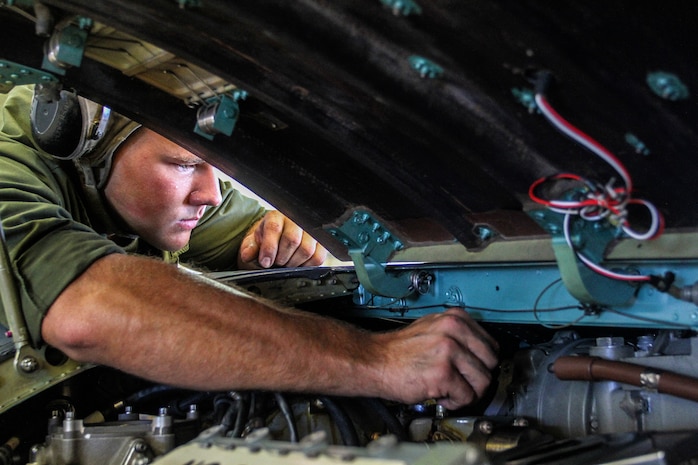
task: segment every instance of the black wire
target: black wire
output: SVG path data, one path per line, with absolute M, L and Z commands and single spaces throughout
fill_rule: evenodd
M 197 405 L 202 402 L 210 398 L 213 394 L 210 392 L 199 392 L 195 393 L 188 397 L 180 400 L 176 402 L 172 406 L 172 413 L 182 416 L 186 416 L 187 413 L 189 413 L 189 409 L 191 405 Z
M 287 400 L 282 394 L 277 392 L 274 396 L 277 403 L 281 412 L 285 419 L 289 429 L 290 441 L 295 443 L 299 441 L 298 431 L 293 412 Z
M 359 442 L 358 435 L 349 417 L 339 404 L 330 398 L 325 396 L 317 397 L 322 403 L 339 430 L 343 442 L 345 446 L 359 446 Z
M 665 325 L 677 328 L 693 330 L 692 326 L 685 324 L 677 323 L 661 320 L 654 319 L 626 313 L 610 308 L 605 308 L 605 310 L 610 312 L 627 318 L 650 323 L 654 324 Z
M 395 415 L 393 415 L 382 400 L 375 398 L 360 398 L 359 400 L 367 406 L 367 408 L 376 413 L 384 422 L 389 433 L 395 435 L 399 441 L 407 441 L 408 439 L 404 426 L 400 422 Z
M 127 405 L 135 404 L 149 399 L 150 398 L 165 392 L 181 391 L 181 388 L 177 388 L 172 386 L 166 385 L 155 385 L 139 391 L 127 397 L 125 401 Z
M 223 426 L 223 431 L 225 432 L 229 431 L 233 423 L 233 418 L 237 412 L 239 407 L 236 402 L 229 398 L 218 398 L 215 403 L 215 409 L 218 410 L 223 404 L 227 404 L 227 409 L 220 415 L 219 422 L 220 425 Z
M 236 394 L 235 398 L 238 409 L 235 424 L 230 436 L 236 438 L 241 437 L 248 417 L 249 407 L 249 403 L 248 403 L 245 395 L 241 394 Z
M 539 313 L 553 312 L 580 308 L 579 305 L 570 305 L 540 309 L 528 308 L 530 309 L 500 309 L 485 307 L 474 306 L 466 304 L 461 305 L 455 304 L 431 304 L 433 305 L 413 306 L 401 308 L 395 307 L 380 306 L 366 307 L 375 310 L 379 310 L 398 311 L 421 310 L 433 308 L 440 308 L 461 307 L 467 310 L 468 309 L 480 311 L 484 311 L 494 313 L 531 313 L 535 311 Z

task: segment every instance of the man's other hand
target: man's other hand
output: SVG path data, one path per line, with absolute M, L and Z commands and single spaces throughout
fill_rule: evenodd
M 258 267 L 267 268 L 274 266 L 286 267 L 317 266 L 322 264 L 327 257 L 327 250 L 297 225 L 278 211 L 272 210 L 267 212 L 263 218 L 252 226 L 244 238 L 241 245 L 238 260 L 239 267 L 243 269 L 249 269 Z

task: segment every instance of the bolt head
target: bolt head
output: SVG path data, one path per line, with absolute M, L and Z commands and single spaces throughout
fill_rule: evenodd
M 483 434 L 488 435 L 492 434 L 494 430 L 494 425 L 489 421 L 482 421 L 478 424 L 478 427 L 479 431 Z
M 31 356 L 26 356 L 19 362 L 19 366 L 22 371 L 26 373 L 31 373 L 36 371 L 39 367 L 39 362 L 35 357 Z

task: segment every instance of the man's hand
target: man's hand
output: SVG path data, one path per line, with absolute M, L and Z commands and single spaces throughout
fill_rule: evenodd
M 462 309 L 454 308 L 441 313 L 429 315 L 398 331 L 382 334 L 381 348 L 383 356 L 383 391 L 394 393 L 394 399 L 409 403 L 414 403 L 432 399 L 449 409 L 455 409 L 475 401 L 483 395 L 491 380 L 491 370 L 497 366 L 498 343 Z
M 248 269 L 260 266 L 267 269 L 273 265 L 287 267 L 312 266 L 322 265 L 327 256 L 327 250 L 298 226 L 278 211 L 273 210 L 266 213 L 262 219 L 251 227 L 242 241 L 238 258 L 238 266 L 243 269 Z

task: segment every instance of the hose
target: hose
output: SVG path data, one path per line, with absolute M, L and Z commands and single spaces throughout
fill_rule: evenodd
M 335 401 L 328 397 L 323 396 L 319 398 L 332 419 L 335 423 L 339 431 L 345 446 L 359 446 L 359 441 L 357 433 L 350 419 L 344 410 Z
M 238 407 L 237 417 L 236 418 L 234 427 L 230 436 L 236 438 L 242 437 L 242 433 L 245 427 L 245 425 L 249 416 L 250 406 L 249 399 L 244 395 L 237 395 L 236 399 L 236 403 Z
M 4 444 L 0 446 L 0 465 L 13 465 L 15 462 L 13 456 L 15 448 L 16 449 L 20 442 L 19 438 L 13 437 L 8 439 Z
M 612 361 L 594 357 L 578 356 L 565 356 L 557 359 L 552 366 L 553 373 L 561 380 L 580 380 L 593 381 L 602 380 L 615 381 L 645 388 L 654 389 L 659 392 L 694 401 L 698 401 L 698 379 L 691 377 L 671 372 L 663 371 L 652 368 L 619 361 Z
M 278 406 L 289 428 L 290 442 L 297 443 L 299 439 L 298 431 L 293 412 L 289 404 L 286 399 L 282 394 L 277 392 L 274 395 Z
M 368 409 L 377 414 L 384 423 L 389 433 L 397 437 L 399 441 L 407 441 L 408 437 L 404 427 L 400 422 L 396 416 L 392 414 L 388 408 L 380 399 L 374 398 L 361 398 L 360 400 L 366 407 Z

